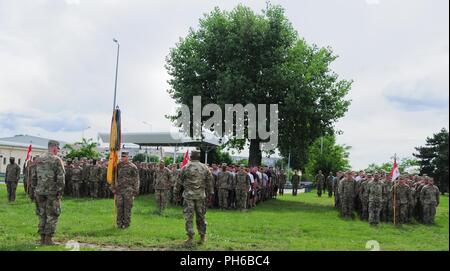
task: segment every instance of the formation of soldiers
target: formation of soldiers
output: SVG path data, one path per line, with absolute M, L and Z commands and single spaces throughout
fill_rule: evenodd
M 407 223 L 411 223 L 414 219 L 420 223 L 429 224 L 433 224 L 436 212 L 436 208 L 439 204 L 439 199 L 440 193 L 438 187 L 434 185 L 433 179 L 427 176 L 407 175 L 402 175 L 393 181 L 391 177 L 385 172 L 379 172 L 372 174 L 366 174 L 363 170 L 358 173 L 351 171 L 346 172 L 338 172 L 335 177 L 331 178 L 333 185 L 333 192 L 335 196 L 335 208 L 339 209 L 343 218 L 353 218 L 354 212 L 358 213 L 362 220 L 367 220 L 371 225 L 376 225 L 382 222 L 389 222 L 399 225 Z

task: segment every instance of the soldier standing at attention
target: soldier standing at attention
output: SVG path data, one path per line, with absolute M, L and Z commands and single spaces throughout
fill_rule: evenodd
M 297 170 L 294 170 L 294 174 L 291 179 L 292 187 L 292 192 L 293 196 L 295 196 L 297 195 L 297 191 L 299 187 L 300 179 L 300 175 L 299 175 Z
M 117 224 L 118 228 L 122 229 L 129 228 L 131 221 L 131 212 L 133 204 L 134 198 L 136 196 L 139 194 L 139 175 L 137 167 L 129 160 L 128 152 L 121 152 L 121 160 L 117 166 L 117 179 L 112 185 L 112 191 L 116 196 L 117 220 Z
M 318 173 L 315 177 L 315 179 L 317 187 L 317 193 L 318 197 L 321 197 L 322 193 L 325 189 L 325 176 L 323 175 L 321 170 L 320 169 Z
M 172 175 L 169 169 L 165 167 L 164 161 L 160 161 L 159 166 L 155 173 L 155 181 L 154 183 L 155 195 L 157 210 L 154 210 L 156 214 L 162 215 L 163 212 L 167 204 L 169 197 L 169 191 L 171 183 Z
M 15 163 L 15 159 L 14 157 L 10 157 L 10 164 L 8 164 L 6 168 L 5 179 L 6 184 L 7 188 L 8 201 L 10 202 L 14 202 L 16 197 L 16 191 L 18 183 L 20 176 L 20 167 Z
M 330 170 L 329 174 L 326 179 L 325 184 L 326 188 L 328 192 L 328 196 L 331 197 L 332 197 L 333 193 L 333 183 L 334 177 L 332 172 Z
M 247 197 L 248 192 L 250 189 L 250 185 L 251 185 L 249 176 L 245 170 L 243 165 L 240 165 L 238 169 L 238 173 L 236 175 L 236 200 L 237 208 L 242 212 L 246 209 Z
M 427 178 L 426 184 L 422 189 L 420 193 L 420 199 L 422 207 L 423 223 L 428 224 L 434 224 L 434 221 L 436 212 L 436 208 L 439 204 L 439 197 L 440 193 L 438 187 L 433 184 L 434 183 L 432 179 L 431 178 Z
M 338 191 L 340 197 L 341 215 L 345 218 L 351 218 L 353 214 L 354 207 L 355 189 L 355 182 L 351 175 L 351 172 L 346 172 L 345 177 L 344 179 L 339 182 L 339 186 Z
M 379 180 L 379 175 L 375 173 L 374 179 L 371 181 L 366 180 L 364 181 L 367 185 L 367 189 L 366 187 L 367 192 L 369 205 L 368 206 L 368 214 L 369 212 L 368 219 L 370 224 L 373 225 L 378 225 L 380 222 L 380 216 L 382 200 L 383 190 L 383 185 Z
M 372 180 L 372 174 L 367 174 L 367 178 L 364 179 L 360 181 L 360 186 L 359 184 L 358 192 L 361 203 L 361 219 L 363 220 L 367 220 L 369 216 L 369 193 L 368 187 L 369 189 L 369 184 Z M 381 183 L 379 180 L 379 175 L 375 175 L 377 176 L 377 183 Z M 381 202 L 379 203 L 380 207 L 380 211 L 381 209 Z
M 80 189 L 82 178 L 82 169 L 78 163 L 79 162 L 75 162 L 72 167 L 71 169 L 72 173 L 71 175 L 72 187 L 72 196 L 78 198 L 80 197 Z
M 223 162 L 222 167 L 222 171 L 219 172 L 217 177 L 217 181 L 219 190 L 219 206 L 221 210 L 226 209 L 228 209 L 228 194 L 231 181 L 232 177 L 230 173 L 230 172 L 227 171 L 227 164 Z
M 183 196 L 184 200 L 183 209 L 183 214 L 186 222 L 185 227 L 188 237 L 186 241 L 186 245 L 192 245 L 194 233 L 193 222 L 194 215 L 195 213 L 198 233 L 200 234 L 200 243 L 204 243 L 205 241 L 207 223 L 205 218 L 206 210 L 206 197 L 210 198 L 214 192 L 212 182 L 213 177 L 207 166 L 199 162 L 200 154 L 198 151 L 191 151 L 191 160 L 181 169 L 180 177 L 174 188 L 175 194 L 183 188 Z
M 409 201 L 411 197 L 410 195 L 411 191 L 405 180 L 403 176 L 400 176 L 398 184 L 393 185 L 392 190 L 393 207 L 395 208 L 395 214 L 394 221 L 400 225 L 408 222 L 408 217 Z
M 60 206 L 65 184 L 65 170 L 62 160 L 57 155 L 59 151 L 59 142 L 52 140 L 48 141 L 48 152 L 43 156 L 36 159 L 36 169 L 34 173 L 36 176 L 32 178 L 32 185 L 35 192 L 36 212 L 39 218 L 39 222 L 38 231 L 41 236 L 41 245 L 52 245 L 53 243 L 52 238 L 56 230 L 58 220 L 61 210 Z

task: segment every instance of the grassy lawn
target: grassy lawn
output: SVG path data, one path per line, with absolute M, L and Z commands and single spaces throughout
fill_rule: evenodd
M 357 220 L 347 221 L 339 218 L 337 211 L 331 207 L 333 200 L 326 197 L 319 198 L 312 192 L 293 197 L 288 194 L 278 199 L 266 202 L 247 212 L 208 210 L 207 214 L 208 228 L 208 242 L 204 245 L 190 248 L 194 250 L 366 250 L 365 245 L 368 240 L 375 240 L 379 242 L 381 250 L 449 250 L 449 223 L 448 196 L 443 196 L 437 212 L 436 225 L 428 226 L 417 223 L 396 227 L 391 224 L 383 224 L 378 227 L 371 227 L 368 223 Z M 112 247 L 153 250 L 187 250 L 182 244 L 185 237 L 183 216 L 181 207 L 169 207 L 163 217 L 152 214 L 155 204 L 153 196 L 140 196 L 135 200 L 131 228 L 124 230 L 115 229 L 112 200 L 98 200 L 63 198 L 62 211 L 55 240 L 64 243 L 70 240 L 97 245 L 97 247 L 85 248 L 93 250 Z M 0 185 L 0 250 L 65 250 L 65 246 L 37 247 L 37 221 L 34 204 L 28 200 L 23 192 L 23 187 L 19 186 L 16 203 L 8 204 L 4 185 Z

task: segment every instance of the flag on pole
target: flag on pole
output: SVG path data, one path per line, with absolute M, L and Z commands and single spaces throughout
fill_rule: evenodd
M 394 158 L 394 164 L 390 174 L 391 180 L 393 181 L 399 177 L 400 175 L 400 174 L 397 163 L 396 162 L 396 158 Z
M 28 148 L 26 157 L 25 161 L 28 161 L 30 159 L 30 155 L 32 150 L 32 144 L 30 144 Z
M 182 168 L 188 163 L 190 159 L 188 151 L 186 151 L 185 155 L 184 155 L 181 167 Z
M 121 142 L 122 138 L 121 133 L 121 113 L 119 108 L 116 108 L 113 113 L 111 125 L 109 150 L 110 150 L 108 166 L 107 171 L 107 182 L 111 185 L 115 180 L 116 175 L 117 171 L 117 165 L 119 161 L 119 153 L 121 146 Z

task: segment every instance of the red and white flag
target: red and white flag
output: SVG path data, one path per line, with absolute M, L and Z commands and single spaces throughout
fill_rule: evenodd
M 397 163 L 396 164 L 396 159 L 394 159 L 394 165 L 392 169 L 390 174 L 392 182 L 393 181 L 396 179 L 400 176 L 400 174 Z
M 182 165 L 181 163 L 181 168 L 182 168 L 188 163 L 190 159 L 188 151 L 187 150 L 183 158 Z
M 30 159 L 30 155 L 32 150 L 32 144 L 30 144 L 27 151 L 27 155 L 25 161 L 28 161 Z

